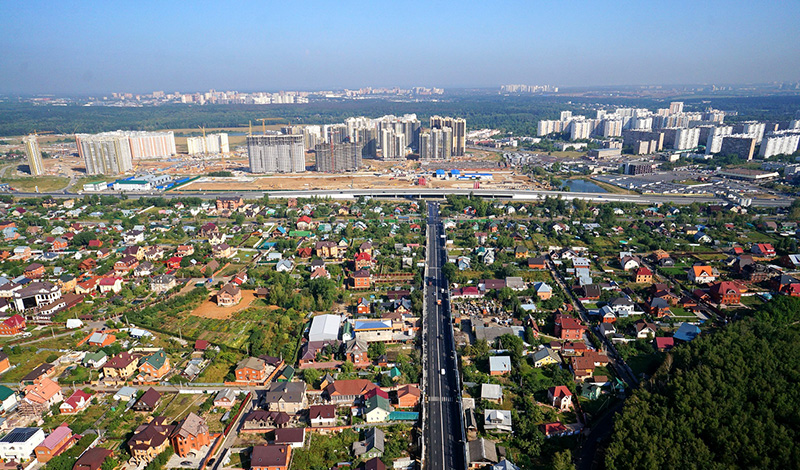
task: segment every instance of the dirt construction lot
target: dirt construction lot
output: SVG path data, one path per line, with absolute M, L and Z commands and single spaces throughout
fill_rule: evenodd
M 192 315 L 205 318 L 220 319 L 228 319 L 236 312 L 246 309 L 255 300 L 254 291 L 246 291 L 242 290 L 242 299 L 240 303 L 231 307 L 220 307 L 214 302 L 216 294 L 212 295 L 210 299 L 203 303 L 191 313 Z

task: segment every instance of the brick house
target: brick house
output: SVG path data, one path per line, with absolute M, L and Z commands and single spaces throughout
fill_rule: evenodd
M 566 386 L 560 385 L 562 386 L 550 387 L 548 390 L 548 399 L 551 405 L 563 412 L 572 408 L 572 393 Z
M 165 376 L 170 371 L 170 363 L 169 359 L 163 350 L 155 353 L 143 359 L 139 367 L 139 372 L 144 376 L 143 379 L 149 381 L 158 380 Z
M 208 425 L 204 419 L 192 412 L 176 427 L 170 438 L 171 443 L 176 453 L 181 457 L 186 457 L 193 451 L 200 450 L 202 447 L 210 444 L 211 438 Z
M 653 278 L 653 273 L 648 267 L 642 266 L 636 270 L 635 275 L 635 283 L 641 284 L 642 283 L 651 283 Z
M 719 282 L 711 286 L 709 293 L 713 300 L 721 305 L 740 304 L 741 294 L 740 290 L 735 283 L 727 281 Z
M 44 276 L 45 272 L 45 266 L 39 263 L 33 263 L 26 267 L 23 273 L 24 276 L 30 279 L 38 279 Z
M 352 273 L 352 283 L 354 289 L 369 289 L 371 286 L 371 277 L 369 272 L 365 270 L 360 270 Z
M 242 360 L 237 364 L 235 372 L 236 382 L 243 383 L 264 383 L 268 377 L 267 363 L 262 359 L 253 357 L 249 357 Z
M 586 326 L 581 324 L 580 321 L 573 317 L 561 314 L 557 314 L 555 317 L 555 333 L 558 338 L 570 340 L 577 340 L 582 338 L 584 332 L 587 328 Z
M 154 417 L 149 422 L 139 426 L 135 431 L 134 435 L 128 442 L 132 460 L 138 465 L 148 463 L 169 447 L 169 437 L 174 430 L 174 426 L 166 424 L 166 417 Z
M 228 283 L 219 290 L 216 296 L 216 302 L 218 306 L 227 307 L 235 305 L 241 301 L 242 297 L 240 288 L 234 284 Z
M 26 327 L 26 323 L 25 318 L 18 314 L 16 314 L 0 322 L 0 336 L 10 336 L 18 334 L 24 331 Z

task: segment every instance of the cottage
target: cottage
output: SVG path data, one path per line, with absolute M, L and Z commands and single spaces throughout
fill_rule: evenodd
M 552 406 L 563 412 L 572 408 L 572 393 L 566 386 L 560 385 L 562 386 L 550 387 L 548 390 L 548 398 Z
M 151 386 L 137 401 L 133 406 L 134 411 L 147 412 L 152 412 L 156 408 L 157 404 L 162 395 L 153 388 Z
M 309 409 L 309 418 L 311 427 L 331 427 L 335 426 L 337 422 L 336 411 L 336 407 L 333 405 L 312 405 Z
M 493 356 L 489 358 L 489 367 L 490 375 L 494 376 L 499 375 L 505 375 L 511 371 L 511 363 L 510 356 Z
M 353 450 L 353 455 L 357 458 L 365 459 L 378 458 L 382 457 L 384 451 L 385 435 L 384 431 L 380 428 L 376 427 L 365 428 L 364 436 L 364 440 L 354 442 L 352 446 Z
M 60 405 L 59 409 L 62 414 L 75 414 L 87 408 L 90 404 L 92 400 L 92 396 L 82 390 L 78 389 Z

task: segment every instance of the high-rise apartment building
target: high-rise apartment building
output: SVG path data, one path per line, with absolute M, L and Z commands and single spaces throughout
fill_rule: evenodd
M 93 135 L 87 134 L 76 134 L 76 140 L 79 154 L 84 160 L 86 167 L 87 174 L 92 175 L 102 174 L 111 175 L 123 173 L 132 169 L 132 161 L 138 159 L 149 159 L 173 156 L 176 152 L 173 132 L 113 131 Z
M 593 131 L 595 122 L 594 120 L 572 120 L 570 126 L 570 140 L 587 139 L 589 138 Z
M 675 150 L 687 150 L 697 147 L 699 141 L 700 129 L 698 128 L 668 128 L 663 130 L 665 137 L 665 145 Z
M 187 138 L 188 155 L 229 153 L 230 149 L 229 150 L 228 133 L 216 133 L 214 134 L 210 134 L 204 137 L 200 136 L 192 137 Z
M 800 144 L 800 130 L 790 129 L 789 130 L 777 131 L 769 134 L 762 139 L 759 154 L 762 158 L 768 158 L 777 155 L 790 155 L 796 152 Z
M 76 141 L 80 157 L 84 160 L 87 175 L 117 175 L 133 169 L 132 163 L 133 159 L 130 139 L 122 132 L 110 132 L 95 135 L 83 134 L 76 134 Z
M 406 153 L 406 136 L 402 133 L 398 133 L 392 128 L 388 127 L 380 130 L 380 145 L 382 153 L 382 159 L 388 161 L 405 159 Z
M 466 120 L 462 118 L 432 116 L 430 119 L 430 125 L 431 129 L 439 129 L 450 128 L 452 132 L 452 143 L 451 154 L 454 156 L 462 156 L 465 154 L 466 140 Z
M 37 136 L 33 134 L 22 139 L 25 147 L 25 150 L 28 161 L 30 173 L 33 176 L 39 176 L 44 174 L 44 169 L 42 161 L 42 154 L 38 144 Z
M 255 173 L 288 173 L 305 171 L 305 158 L 304 139 L 303 135 L 261 135 L 247 137 L 247 143 L 250 172 Z
M 337 144 L 331 143 L 327 144 L 323 143 L 315 146 L 316 160 L 316 170 L 322 172 L 337 173 L 356 170 L 361 167 L 362 161 L 362 149 L 360 144 L 352 143 L 341 143 Z
M 766 129 L 766 124 L 762 122 L 752 121 L 738 123 L 734 125 L 734 134 L 747 134 L 751 136 L 756 139 L 756 142 L 761 142 L 764 136 Z
M 671 114 L 678 114 L 683 112 L 684 103 L 682 102 L 675 101 L 670 103 L 669 110 Z
M 439 160 L 448 160 L 452 157 L 453 137 L 452 129 L 448 127 L 440 129 L 433 129 L 420 135 L 420 160 L 424 161 Z
M 731 134 L 723 137 L 720 152 L 721 155 L 733 155 L 749 161 L 753 158 L 756 143 L 756 139 L 751 135 L 747 134 Z
M 706 154 L 715 154 L 721 151 L 723 137 L 733 134 L 733 126 L 717 126 L 709 130 L 708 136 L 706 142 Z
M 602 124 L 602 133 L 603 137 L 618 137 L 622 135 L 623 125 L 623 119 L 603 119 Z

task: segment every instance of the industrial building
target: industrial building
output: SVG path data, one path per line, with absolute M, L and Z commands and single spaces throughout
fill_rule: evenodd
M 247 136 L 247 144 L 250 172 L 255 173 L 296 173 L 305 171 L 304 135 L 260 135 L 260 136 Z

